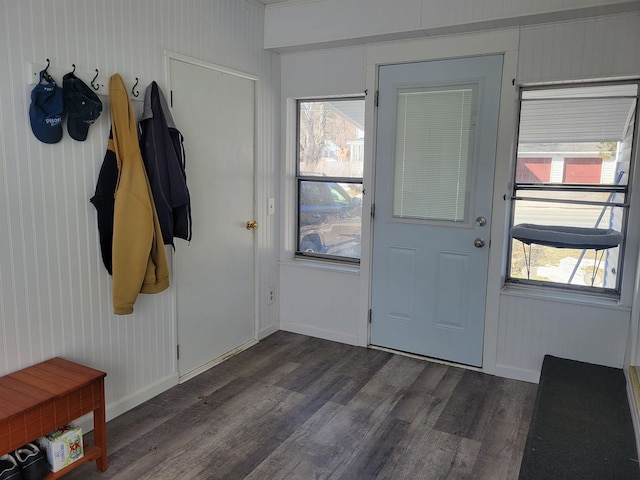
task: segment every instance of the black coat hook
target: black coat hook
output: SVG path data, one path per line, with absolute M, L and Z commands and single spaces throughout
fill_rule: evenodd
M 131 92 L 134 97 L 138 97 L 139 95 L 139 91 L 136 91 L 135 89 L 139 82 L 139 78 L 135 76 L 136 82 L 133 86 Z
M 90 83 L 91 83 L 92 88 L 97 91 L 100 87 L 100 85 L 95 85 L 94 83 L 98 76 L 100 70 L 96 69 L 96 74 L 93 79 L 92 79 Z
M 42 70 L 42 74 L 41 78 L 43 78 L 48 82 L 52 82 L 52 78 L 48 72 L 48 68 L 50 67 L 50 59 L 48 58 L 46 59 L 47 65 L 43 71 Z
M 74 64 L 72 64 L 73 69 L 72 72 L 69 73 L 75 74 L 76 65 Z

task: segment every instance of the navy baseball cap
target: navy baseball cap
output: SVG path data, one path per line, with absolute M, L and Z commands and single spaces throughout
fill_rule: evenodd
M 37 139 L 45 143 L 51 144 L 59 142 L 62 137 L 62 118 L 64 107 L 64 102 L 62 89 L 58 87 L 52 77 L 51 78 L 44 70 L 40 72 L 40 82 L 33 89 L 31 93 L 31 104 L 29 110 L 30 121 L 32 130 Z
M 64 104 L 67 115 L 67 129 L 70 136 L 77 141 L 82 141 L 86 140 L 89 128 L 96 120 L 100 116 L 103 106 L 101 101 L 92 89 L 83 81 L 70 72 L 63 77 L 63 86 Z

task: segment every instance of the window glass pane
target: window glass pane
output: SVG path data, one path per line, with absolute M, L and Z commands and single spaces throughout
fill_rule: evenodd
M 619 247 L 598 251 L 591 249 L 562 249 L 532 243 L 531 248 L 519 241 L 514 239 L 512 243 L 512 260 L 511 277 L 515 279 L 524 279 L 570 285 L 615 289 L 617 282 Z M 528 271 L 526 259 L 531 257 Z
M 360 258 L 362 214 L 362 184 L 318 181 L 299 181 L 299 252 L 314 253 L 341 257 Z
M 393 217 L 458 222 L 466 222 L 473 169 L 473 151 L 475 135 L 476 86 L 463 86 L 399 89 L 397 95 L 397 127 L 395 151 Z
M 364 100 L 338 100 L 328 101 L 299 101 L 299 160 L 298 171 L 300 175 L 323 175 L 333 177 L 361 178 L 363 174 L 364 148 Z
M 365 103 L 363 98 L 351 99 L 329 99 L 298 102 L 298 162 L 297 166 L 298 208 L 297 254 L 336 259 L 352 262 L 359 262 L 362 219 L 362 182 L 364 159 L 364 111 Z
M 631 165 L 638 87 L 634 83 L 598 86 L 581 86 L 573 88 L 556 88 L 522 91 L 514 190 L 510 279 L 524 279 L 563 285 L 619 290 L 627 211 L 629 174 Z
M 576 201 L 585 202 L 617 203 L 616 198 L 623 200 L 623 194 L 615 194 L 607 192 L 578 192 L 556 191 L 518 191 L 519 196 L 535 199 L 542 199 L 546 201 L 526 200 L 515 200 L 514 205 L 514 225 L 522 223 L 529 223 L 545 225 L 561 225 L 581 227 L 611 228 L 620 226 L 612 223 L 612 213 L 617 212 L 620 216 L 622 212 L 622 207 L 616 207 L 578 203 L 571 203 Z M 553 202 L 553 200 L 563 200 L 563 202 Z
M 548 237 L 549 242 L 570 240 L 576 242 L 576 248 L 559 248 L 538 242 L 529 243 L 518 238 L 512 239 L 511 277 L 517 279 L 525 279 L 581 286 L 590 286 L 614 290 L 617 286 L 620 256 L 617 241 L 622 239 L 615 234 L 623 231 L 624 208 L 610 205 L 594 205 L 574 203 L 530 200 L 516 200 L 514 204 L 514 229 L 523 226 L 533 226 L 554 227 Z M 520 191 L 523 196 L 548 200 L 556 200 L 611 203 L 624 202 L 624 194 L 604 192 Z M 602 244 L 611 244 L 611 248 L 592 248 L 596 234 L 602 236 Z M 585 237 L 578 235 L 570 236 L 564 232 L 574 233 L 577 229 L 588 229 Z M 592 286 L 590 277 L 595 277 Z
M 541 143 L 535 144 L 519 143 L 518 148 L 518 154 L 516 162 L 516 183 L 582 184 L 607 185 L 626 185 L 628 178 L 628 160 L 621 149 L 624 145 L 620 142 L 603 142 L 596 143 L 592 142 L 574 143 Z
M 516 182 L 529 183 L 575 183 L 598 184 L 626 184 L 628 177 L 630 144 L 636 108 L 637 84 L 612 86 L 567 88 L 526 91 L 522 94 L 516 175 Z

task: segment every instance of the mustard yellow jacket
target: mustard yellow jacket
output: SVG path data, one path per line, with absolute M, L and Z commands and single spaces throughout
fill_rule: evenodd
M 118 180 L 115 193 L 112 254 L 113 296 L 114 313 L 120 315 L 133 313 L 133 306 L 139 293 L 158 293 L 169 287 L 169 271 L 159 223 L 151 191 L 139 147 L 136 122 L 126 86 L 118 73 L 110 76 L 109 85 L 111 124 L 113 139 L 112 145 L 116 155 L 118 170 Z

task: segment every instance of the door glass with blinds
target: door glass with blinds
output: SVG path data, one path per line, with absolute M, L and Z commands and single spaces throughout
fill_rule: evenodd
M 472 181 L 474 172 L 473 164 L 478 84 L 473 84 L 403 88 L 397 90 L 397 107 L 394 170 L 393 217 L 399 220 L 417 220 L 463 224 L 468 223 L 469 217 Z

